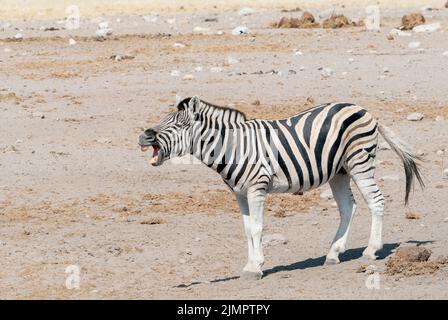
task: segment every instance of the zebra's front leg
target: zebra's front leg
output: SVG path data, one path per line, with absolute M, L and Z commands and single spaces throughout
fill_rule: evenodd
M 242 279 L 261 279 L 262 275 L 262 267 L 264 263 L 264 259 L 262 243 L 263 218 L 265 197 L 266 193 L 264 190 L 256 189 L 248 190 L 247 197 L 237 196 L 238 201 L 243 217 L 244 224 L 248 242 L 248 262 L 244 268 L 242 274 Z

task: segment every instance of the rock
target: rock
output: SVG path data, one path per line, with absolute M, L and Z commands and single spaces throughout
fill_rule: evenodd
M 392 34 L 388 34 L 390 35 L 387 35 L 387 40 L 391 40 L 390 41 L 395 39 L 393 35 Z
M 180 71 L 178 70 L 172 70 L 170 74 L 172 76 L 176 77 L 180 76 Z
M 408 48 L 414 49 L 420 47 L 421 43 L 422 42 L 414 41 L 416 42 L 411 42 L 408 44 Z
M 134 56 L 126 55 L 114 55 L 110 56 L 110 59 L 112 59 L 116 61 L 129 60 L 131 60 L 135 58 Z
M 23 35 L 20 33 L 18 33 L 14 35 L 13 39 L 16 41 L 22 41 L 23 39 Z
M 426 20 L 425 20 L 424 16 L 420 13 L 411 13 L 413 14 L 405 15 L 402 18 L 402 25 L 401 29 L 404 30 L 412 30 L 415 26 L 424 24 Z
M 269 234 L 262 237 L 262 244 L 267 247 L 269 246 L 273 246 L 281 244 L 287 244 L 288 241 L 287 240 L 282 234 Z
M 104 138 L 102 138 L 95 140 L 99 143 L 104 144 L 110 144 L 112 141 L 109 139 L 102 137 Z
M 437 150 L 436 154 L 439 155 L 443 155 L 444 153 L 444 151 L 442 150 Z
M 415 220 L 420 219 L 420 214 L 415 212 L 406 212 L 405 217 L 407 219 L 411 220 Z
M 212 67 L 211 66 L 210 71 L 214 73 L 218 73 L 222 72 L 222 68 L 220 67 Z
M 311 13 L 306 11 L 302 15 L 301 19 L 296 18 L 282 17 L 278 23 L 274 23 L 270 25 L 274 27 L 277 28 L 312 28 L 317 27 L 320 25 L 319 24 L 315 22 L 315 18 L 314 17 Z
M 409 121 L 421 121 L 424 117 L 424 115 L 423 114 L 418 112 L 414 112 L 414 113 L 409 114 L 406 119 Z
M 96 35 L 97 40 L 104 40 L 106 37 L 107 36 L 112 34 L 113 33 L 112 29 L 108 28 L 103 28 L 105 29 L 98 29 L 95 33 L 95 37 Z
M 443 121 L 444 119 L 444 117 L 442 116 L 436 116 L 435 119 L 435 121 L 440 122 L 438 121 Z
M 325 200 L 329 200 L 333 199 L 333 194 L 331 190 L 331 188 L 327 188 L 327 189 L 322 190 L 320 194 L 320 198 Z
M 421 246 L 404 246 L 406 247 L 401 247 L 396 250 L 395 256 L 405 261 L 410 262 L 421 262 L 428 261 L 428 260 L 431 255 L 431 250 Z
M 194 75 L 190 74 L 186 74 L 185 76 L 184 74 L 183 80 L 193 80 L 195 79 Z
M 69 45 L 76 45 L 77 43 L 74 39 L 70 38 L 69 41 Z
M 333 75 L 334 73 L 334 71 L 330 68 L 323 68 L 321 72 L 321 75 L 325 78 L 327 78 Z
M 197 72 L 199 72 L 203 71 L 203 67 L 201 66 L 197 66 L 197 68 L 196 66 L 194 70 Z
M 448 168 L 446 169 L 444 169 L 443 172 L 443 177 L 444 179 L 448 179 Z
M 405 32 L 401 30 L 397 29 L 391 29 L 391 32 L 390 30 L 389 35 L 395 36 L 393 35 L 400 36 L 411 36 L 412 34 L 408 32 Z
M 430 5 L 426 5 L 422 7 L 421 10 L 421 11 L 426 12 L 432 11 L 434 10 L 432 6 Z
M 174 42 L 173 47 L 178 48 L 185 48 L 186 46 L 184 44 L 180 43 L 175 43 Z
M 243 26 L 239 26 L 235 28 L 231 31 L 232 36 L 233 35 L 242 35 L 247 34 L 249 33 L 249 29 L 247 27 Z
M 352 21 L 343 15 L 341 14 L 339 15 L 333 15 L 323 21 L 323 25 L 322 23 L 323 28 L 334 28 L 332 29 L 341 28 L 347 26 L 357 26 L 358 24 Z
M 193 32 L 201 34 L 209 34 L 211 33 L 211 29 L 210 28 L 197 26 L 193 30 Z
M 254 13 L 255 13 L 255 9 L 251 8 L 243 8 L 238 11 L 238 13 L 239 15 L 244 16 L 250 15 Z
M 441 54 L 444 56 L 448 56 L 448 51 L 446 51 Z
M 420 25 L 413 28 L 412 30 L 417 33 L 424 33 L 422 32 L 428 33 L 433 32 L 439 29 L 440 29 L 441 25 L 439 22 L 436 22 L 436 23 Z
M 169 18 L 171 19 L 166 19 L 166 21 L 165 22 L 169 24 L 175 24 L 176 20 L 176 18 Z

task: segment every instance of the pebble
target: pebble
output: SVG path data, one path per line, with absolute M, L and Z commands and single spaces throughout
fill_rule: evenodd
M 231 31 L 232 36 L 233 35 L 240 35 L 247 34 L 249 33 L 249 29 L 247 27 L 243 26 L 239 26 L 235 28 Z
M 325 189 L 321 191 L 320 196 L 321 199 L 328 200 L 333 199 L 333 194 L 330 188 L 326 189 Z
M 173 47 L 178 48 L 185 48 L 185 45 L 181 43 L 175 43 L 174 42 Z
M 69 41 L 69 45 L 76 45 L 77 43 L 74 39 L 70 38 Z
M 433 32 L 437 30 L 441 27 L 441 23 L 437 22 L 436 23 L 420 25 L 414 27 L 412 30 L 417 33 L 429 32 Z
M 255 9 L 251 8 L 241 8 L 238 12 L 239 15 L 244 16 L 250 15 L 254 13 L 255 13 Z
M 423 114 L 418 112 L 414 112 L 414 113 L 409 114 L 406 119 L 409 121 L 421 121 L 424 117 L 424 115 Z
M 235 58 L 229 56 L 227 60 L 227 61 L 229 65 L 234 64 L 240 63 L 239 62 L 239 60 Z
M 422 42 L 415 41 L 417 42 L 411 42 L 408 44 L 408 48 L 415 49 L 419 47 L 420 47 L 421 43 Z
M 210 70 L 211 72 L 216 73 L 222 72 L 222 68 L 220 67 L 211 67 Z
M 329 77 L 333 75 L 334 74 L 334 70 L 330 68 L 323 68 L 321 72 L 321 75 L 324 77 Z
M 172 70 L 170 74 L 172 76 L 176 77 L 180 76 L 180 71 L 178 70 Z
M 194 75 L 190 74 L 186 74 L 185 76 L 184 74 L 183 80 L 193 80 L 195 79 Z

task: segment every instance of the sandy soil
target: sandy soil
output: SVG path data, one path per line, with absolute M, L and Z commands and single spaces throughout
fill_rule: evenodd
M 317 299 L 448 298 L 448 267 L 443 267 L 431 273 L 411 277 L 385 274 L 385 263 L 400 245 L 419 244 L 432 250 L 432 257 L 448 254 L 448 215 L 446 208 L 448 181 L 442 171 L 448 167 L 448 56 L 442 54 L 448 50 L 448 9 L 424 12 L 428 22 L 440 22 L 443 27 L 434 33 L 386 38 L 391 28 L 399 26 L 403 13 L 419 11 L 420 7 L 382 10 L 382 28 L 380 32 L 370 32 L 361 27 L 337 29 L 274 29 L 269 25 L 285 15 L 300 17 L 300 12 L 261 9 L 249 16 L 240 16 L 234 11 L 194 15 L 184 12 L 158 16 L 157 21 L 149 22 L 137 15 L 103 16 L 114 32 L 104 41 L 95 40 L 94 34 L 100 19 L 95 17 L 82 18 L 80 30 L 64 30 L 57 18 L 27 21 L 12 21 L 0 31 L 0 299 L 69 298 L 230 298 Z M 404 207 L 404 175 L 399 159 L 389 150 L 379 151 L 377 177 L 387 200 L 384 233 L 385 247 L 375 265 L 380 281 L 379 289 L 370 289 L 365 285 L 369 275 L 358 271 L 366 263 L 359 259 L 368 239 L 371 215 L 357 193 L 359 208 L 341 265 L 322 266 L 338 224 L 339 216 L 332 200 L 321 199 L 319 189 L 301 196 L 279 195 L 269 197 L 264 234 L 281 233 L 289 242 L 266 247 L 265 278 L 256 282 L 241 281 L 238 276 L 246 261 L 246 243 L 241 219 L 233 196 L 225 187 L 217 174 L 200 165 L 168 163 L 158 168 L 149 167 L 146 153 L 142 154 L 136 144 L 139 133 L 173 108 L 175 94 L 186 96 L 196 94 L 208 101 L 242 109 L 251 117 L 280 117 L 292 114 L 316 104 L 332 101 L 346 101 L 362 104 L 424 155 L 423 170 L 427 187 L 423 192 L 416 188 L 409 207 Z M 80 267 L 80 289 L 68 290 L 65 284 L 69 264 Z M 357 21 L 365 16 L 364 10 L 336 7 L 338 11 Z M 251 32 L 247 35 L 233 36 L 231 29 L 245 24 Z M 412 122 L 405 120 L 408 114 L 415 111 L 424 113 L 423 121 Z M 408 48 L 409 42 L 421 42 L 420 48 Z M 117 61 L 109 57 L 116 55 L 133 57 Z M 322 76 L 325 67 L 334 70 L 330 76 Z M 420 219 L 405 219 L 411 211 Z M 210 29 L 201 33 L 193 31 L 198 27 Z M 20 31 L 23 41 L 12 39 Z M 70 37 L 78 43 L 69 46 Z M 321 9 L 311 10 L 317 17 Z

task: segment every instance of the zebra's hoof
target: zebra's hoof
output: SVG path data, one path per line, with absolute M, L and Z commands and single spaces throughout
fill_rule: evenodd
M 324 265 L 326 266 L 339 264 L 340 262 L 341 261 L 337 258 L 326 258 Z
M 262 277 L 262 272 L 255 272 L 247 271 L 243 271 L 241 274 L 240 279 L 247 281 L 260 280 Z
M 377 256 L 373 254 L 365 254 L 365 252 L 362 256 L 361 261 L 365 262 L 369 262 L 374 261 L 377 259 Z

